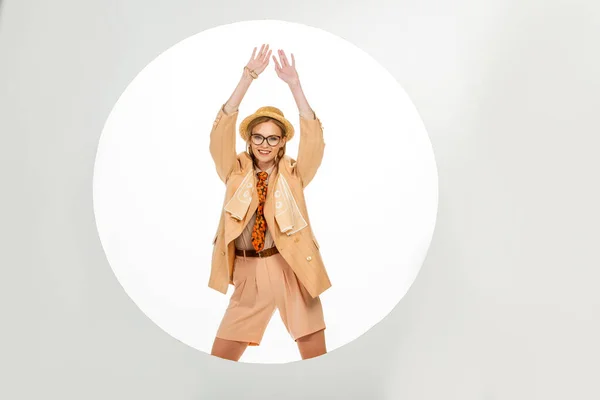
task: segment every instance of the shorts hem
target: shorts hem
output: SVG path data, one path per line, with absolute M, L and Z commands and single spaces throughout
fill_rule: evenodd
M 260 345 L 261 339 L 257 340 L 246 339 L 246 338 L 243 339 L 231 337 L 225 335 L 217 334 L 216 337 L 221 339 L 233 341 L 240 342 L 248 343 L 249 346 L 258 346 Z
M 303 337 L 317 332 L 326 329 L 326 327 L 327 326 L 323 325 L 319 327 L 318 328 L 309 330 L 302 333 L 303 334 L 295 335 L 297 336 L 293 338 L 296 343 L 297 341 L 297 340 Z

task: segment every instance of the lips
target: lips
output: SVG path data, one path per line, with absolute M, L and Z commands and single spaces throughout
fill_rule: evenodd
M 258 152 L 262 155 L 266 155 L 270 154 L 270 151 L 263 152 L 262 150 L 258 150 Z

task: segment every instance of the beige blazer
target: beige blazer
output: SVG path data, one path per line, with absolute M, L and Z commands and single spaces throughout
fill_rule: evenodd
M 314 177 L 321 163 L 325 146 L 321 122 L 318 118 L 311 120 L 300 117 L 300 140 L 297 161 L 287 156 L 283 157 L 269 179 L 269 188 L 265 202 L 264 214 L 276 247 L 295 273 L 312 297 L 316 297 L 331 286 L 319 249 L 319 245 L 312 231 L 306 206 L 303 190 Z M 220 178 L 226 185 L 226 191 L 218 228 L 213 241 L 213 247 L 209 287 L 225 294 L 229 284 L 233 284 L 233 273 L 235 254 L 235 240 L 242 232 L 258 206 L 258 196 L 256 190 L 256 178 L 250 156 L 245 151 L 236 155 L 236 125 L 238 111 L 227 116 L 221 107 L 214 122 L 210 136 L 210 152 Z

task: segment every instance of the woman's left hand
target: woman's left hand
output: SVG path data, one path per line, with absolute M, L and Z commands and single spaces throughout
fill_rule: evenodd
M 293 54 L 291 54 L 291 65 L 288 60 L 283 50 L 278 50 L 279 57 L 280 61 L 278 61 L 274 54 L 273 57 L 275 64 L 275 70 L 279 78 L 289 85 L 299 84 L 299 79 L 298 74 L 295 67 L 295 59 Z

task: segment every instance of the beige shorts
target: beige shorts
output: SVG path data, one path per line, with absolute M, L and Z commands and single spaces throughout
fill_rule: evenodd
M 234 263 L 233 281 L 235 289 L 217 332 L 216 336 L 223 339 L 247 342 L 252 346 L 259 345 L 270 320 L 277 308 L 284 324 L 293 339 L 297 339 L 325 328 L 323 310 L 319 297 L 312 298 L 306 289 L 297 279 L 296 275 L 280 253 L 265 258 L 236 256 Z

